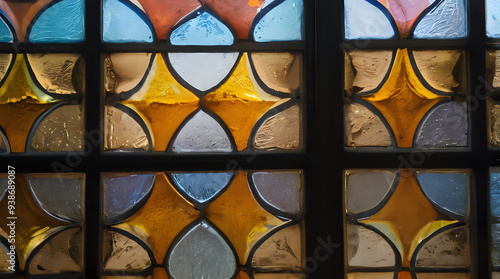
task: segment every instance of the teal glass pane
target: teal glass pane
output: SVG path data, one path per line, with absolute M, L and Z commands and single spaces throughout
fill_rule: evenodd
M 262 17 L 255 27 L 253 32 L 254 40 L 258 42 L 285 41 L 302 40 L 303 36 L 303 12 L 304 14 L 303 0 L 286 0 L 272 9 Z
M 143 12 L 131 4 L 127 5 L 126 3 L 119 0 L 104 0 L 103 5 L 103 41 L 112 43 L 135 42 L 144 42 L 148 43 L 153 42 L 154 38 L 153 27 L 147 22 L 147 18 Z

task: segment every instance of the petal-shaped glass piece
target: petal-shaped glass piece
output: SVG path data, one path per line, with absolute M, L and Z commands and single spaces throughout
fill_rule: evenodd
M 272 172 L 257 172 L 252 174 L 252 179 L 259 196 L 267 203 L 276 209 L 291 214 L 300 213 L 302 201 L 302 175 L 300 171 L 281 171 L 283 172 L 274 171 Z
M 432 173 L 418 172 L 417 178 L 424 193 L 428 199 L 441 208 L 446 211 L 442 213 L 449 212 L 464 217 L 468 214 L 468 196 L 469 179 L 467 174 L 463 173 Z
M 461 56 L 462 52 L 461 50 L 433 50 L 431 51 L 412 51 L 412 54 L 415 60 L 417 68 L 427 82 L 435 89 L 446 92 L 452 92 L 452 89 L 459 85 L 455 79 L 453 74 L 458 61 Z
M 84 149 L 84 138 L 85 126 L 83 114 L 83 105 L 67 105 L 58 108 L 45 117 L 41 123 L 37 126 L 32 138 L 30 148 L 35 151 L 48 151 L 52 152 L 71 151 L 80 151 Z
M 57 54 L 41 53 L 39 54 L 27 54 L 27 63 L 29 63 L 30 67 L 34 74 L 38 84 L 49 93 L 64 94 L 73 94 L 77 93 L 75 88 L 74 81 L 76 77 L 74 77 L 75 71 L 75 66 L 78 60 L 82 56 L 79 54 Z M 77 86 L 77 88 L 81 88 L 81 86 Z
M 266 121 L 258 130 L 255 137 L 254 148 L 261 150 L 283 149 L 287 150 L 298 149 L 300 146 L 300 138 L 301 122 L 299 105 L 293 105 L 293 106 L 270 117 Z
M 247 179 L 247 173 L 241 171 L 233 180 L 228 189 L 219 197 L 208 205 L 204 210 L 206 218 L 223 231 L 232 244 L 239 257 L 240 263 L 244 265 L 247 261 L 250 252 L 254 245 L 267 234 L 277 227 L 286 223 L 265 210 L 260 205 L 253 197 Z
M 500 224 L 494 222 L 491 226 L 491 238 L 492 244 L 491 251 L 492 263 L 495 267 L 496 266 L 500 265 Z
M 170 41 L 172 45 L 232 45 L 234 41 L 233 35 L 228 27 L 215 17 L 206 11 L 198 10 L 194 17 L 175 29 L 170 36 Z
M 427 14 L 425 16 L 418 24 L 413 34 L 414 38 L 419 39 L 453 39 L 462 38 L 467 36 L 467 23 L 466 0 L 445 0 Z
M 491 184 L 490 202 L 491 212 L 492 216 L 496 217 L 500 217 L 500 173 L 494 172 L 493 171 L 490 175 L 490 186 Z
M 417 278 L 420 279 L 470 279 L 471 277 L 470 273 L 417 273 Z M 493 279 L 497 279 L 494 276 Z
M 10 151 L 9 149 L 6 135 L 0 130 L 0 153 L 6 153 Z
M 349 214 L 357 214 L 371 210 L 378 206 L 386 197 L 393 186 L 396 173 L 391 171 L 375 171 L 371 172 L 356 172 L 348 173 L 346 179 L 346 207 Z
M 255 26 L 253 30 L 253 37 L 256 42 L 287 41 L 302 40 L 303 36 L 303 12 L 304 14 L 303 0 L 284 0 L 284 1 L 266 13 Z
M 347 61 L 347 67 L 353 67 L 355 70 L 354 81 L 349 81 L 356 90 L 356 92 L 367 92 L 375 89 L 380 86 L 382 82 L 387 75 L 391 66 L 391 62 L 393 61 L 393 51 L 381 50 L 373 50 L 369 51 L 353 51 L 346 54 L 347 57 L 351 59 Z
M 83 272 L 83 234 L 81 228 L 71 228 L 56 235 L 47 242 L 43 243 L 41 248 L 33 257 L 28 268 L 30 274 L 51 274 L 75 272 Z
M 252 260 L 252 267 L 254 268 L 268 270 L 301 270 L 301 265 L 303 257 L 302 235 L 300 225 L 295 225 L 283 229 L 274 234 L 261 244 L 254 253 Z
M 458 228 L 453 228 L 440 233 L 429 240 L 422 246 L 416 258 L 416 266 L 429 268 L 440 267 L 470 267 L 470 237 L 467 228 L 463 227 Z
M 9 53 L 5 54 L 0 54 L 0 81 L 3 81 L 6 76 L 9 69 L 13 61 L 13 54 Z
M 236 271 L 236 259 L 231 248 L 215 229 L 211 227 L 208 223 L 202 221 L 187 232 L 172 249 L 169 257 L 168 268 L 174 278 L 192 278 L 196 279 L 209 278 L 231 278 Z
M 121 174 L 108 174 L 103 177 L 104 197 L 104 213 L 107 218 L 113 218 L 126 213 L 131 210 L 144 200 L 151 191 L 155 180 L 155 174 L 135 174 L 131 175 Z M 122 216 L 124 220 L 127 216 Z
M 220 124 L 208 114 L 200 110 L 183 126 L 174 141 L 171 149 L 175 152 L 231 152 L 232 150 L 231 144 L 227 134 Z
M 488 37 L 493 38 L 499 38 L 500 36 L 500 2 L 499 2 L 495 0 L 487 0 L 486 3 L 486 32 Z
M 295 92 L 300 86 L 301 76 L 301 55 L 296 53 L 261 53 L 255 52 L 250 54 L 250 59 L 255 71 L 257 77 L 269 88 L 278 92 L 289 93 Z
M 362 226 L 347 225 L 347 236 L 346 240 L 347 248 L 347 257 L 348 265 L 352 267 L 394 267 L 396 263 L 396 255 L 394 250 L 386 240 L 380 235 L 369 229 Z
M 232 70 L 239 55 L 236 51 L 231 53 L 168 53 L 169 62 L 180 77 L 186 81 L 190 85 L 200 91 L 208 91 L 221 83 Z
M 147 251 L 139 244 L 135 241 L 115 231 L 105 230 L 104 234 L 103 245 L 104 252 L 103 256 L 104 266 L 103 265 L 105 271 L 115 271 L 119 270 L 136 271 L 141 271 L 151 266 L 151 260 Z
M 110 106 L 105 106 L 105 116 L 104 126 L 105 136 L 104 140 L 105 150 L 150 150 L 150 145 L 149 140 L 145 130 L 134 118 L 125 112 L 117 108 Z
M 38 18 L 34 17 L 34 23 L 29 31 L 28 40 L 33 43 L 71 43 L 80 42 L 85 39 L 84 28 L 85 0 L 61 0 L 63 1 L 56 2 L 41 13 Z
M 365 0 L 344 0 L 345 8 L 345 35 L 346 39 L 354 40 L 355 39 L 386 39 L 394 37 L 396 34 L 394 29 L 391 23 L 385 14 L 377 7 Z
M 345 106 L 345 133 L 347 146 L 355 147 L 374 146 L 386 147 L 391 146 L 391 137 L 386 127 L 377 115 L 376 115 L 370 110 L 364 106 L 358 103 L 350 103 Z
M 229 172 L 217 173 L 172 173 L 171 176 L 174 183 L 180 190 L 199 203 L 205 203 L 211 200 L 221 192 L 226 187 L 233 177 L 233 173 Z
M 367 272 L 367 273 L 362 272 L 364 273 L 348 273 L 347 275 L 347 279 L 393 279 L 396 277 L 395 276 L 394 272 L 387 272 L 371 273 Z M 405 278 L 401 278 L 399 279 L 403 279 Z
M 147 79 L 148 69 L 152 72 L 156 71 L 156 64 L 151 61 L 154 56 L 150 53 L 112 53 L 106 59 L 106 91 L 114 93 L 120 93 L 132 90 L 138 86 L 142 86 L 146 90 L 151 81 Z M 139 92 L 134 94 L 140 94 Z
M 25 175 L 28 181 L 35 200 L 44 210 L 53 215 L 66 220 L 81 220 L 83 215 L 82 210 L 82 203 L 84 175 L 80 174 L 68 174 L 63 177 L 59 177 L 58 175 L 42 174 L 38 175 L 32 174 L 34 175 Z
M 153 42 L 154 36 L 152 27 L 146 22 L 147 18 L 140 9 L 134 6 L 128 6 L 126 3 L 119 0 L 103 0 L 103 41 L 111 43 L 136 42 L 147 42 L 145 43 Z
M 468 142 L 468 129 L 467 102 L 449 102 L 438 106 L 425 118 L 417 134 L 415 146 L 420 147 L 430 147 L 434 148 L 454 146 L 461 147 L 467 146 Z
M 5 43 L 10 43 L 14 42 L 14 36 L 11 29 L 8 24 L 7 24 L 5 19 L 0 16 L 0 42 Z
M 25 40 L 27 30 L 32 25 L 34 17 L 40 15 L 40 10 L 45 9 L 49 6 L 51 2 L 56 2 L 49 0 L 27 1 L 10 1 L 0 0 L 0 9 L 2 12 L 12 24 L 13 28 L 11 31 L 16 33 L 13 35 L 17 35 L 17 39 L 21 42 Z M 8 24 L 7 19 L 5 22 Z
M 184 0 L 180 1 L 176 0 L 137 0 L 136 3 L 142 6 L 155 28 L 157 35 L 160 40 L 166 40 L 173 26 L 192 11 L 201 6 L 200 2 L 196 0 Z

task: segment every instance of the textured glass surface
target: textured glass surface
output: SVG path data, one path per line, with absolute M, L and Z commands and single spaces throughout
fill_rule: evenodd
M 303 4 L 303 0 L 284 0 L 284 1 L 268 12 L 261 18 L 254 28 L 253 35 L 255 41 L 259 42 L 282 41 L 302 40 L 303 36 L 303 15 L 304 9 Z
M 467 36 L 467 23 L 466 0 L 445 0 L 426 15 L 418 24 L 414 32 L 414 38 L 419 39 L 447 39 L 462 38 Z
M 396 260 L 396 256 L 395 252 L 388 242 L 379 234 L 374 231 L 362 226 L 347 225 L 347 234 L 346 241 L 348 246 L 347 255 L 348 265 L 352 267 L 391 267 L 395 266 Z
M 5 19 L 1 18 L 0 19 L 0 42 L 7 43 L 11 43 L 14 41 L 14 37 L 10 28 L 6 22 Z
M 0 127 L 5 133 L 5 142 L 9 142 L 11 152 L 24 152 L 26 147 L 34 151 L 79 151 L 83 149 L 83 113 L 80 105 L 74 105 L 62 107 L 64 101 L 72 101 L 76 104 L 81 102 L 80 98 L 84 92 L 84 72 L 83 61 L 78 59 L 79 55 L 57 54 L 32 54 L 26 55 L 18 54 L 15 58 L 15 62 L 2 55 L 2 70 L 5 74 L 2 87 L 0 89 Z
M 10 151 L 10 149 L 6 140 L 7 139 L 3 132 L 1 130 L 0 133 L 0 153 L 5 153 Z
M 105 274 L 129 274 L 125 272 L 139 272 L 146 277 L 150 276 L 164 278 L 168 274 L 176 278 L 250 278 L 248 273 L 237 270 L 243 268 L 252 275 L 256 271 L 262 275 L 274 276 L 275 271 L 301 273 L 304 251 L 301 207 L 303 194 L 302 182 L 299 178 L 301 171 L 275 171 L 199 173 L 189 172 L 155 173 L 156 177 L 150 195 L 141 194 L 144 198 L 136 204 L 134 210 L 122 218 L 107 219 L 104 230 L 103 247 L 103 266 Z M 111 184 L 109 178 L 136 177 L 141 174 L 104 174 L 104 211 L 108 210 L 110 204 L 114 205 L 119 199 L 110 198 L 108 191 L 113 190 L 105 185 L 116 184 L 114 192 L 120 192 L 119 196 L 129 196 L 126 189 L 121 191 L 128 181 L 115 181 Z M 276 191 L 276 199 L 267 197 L 276 207 L 271 207 L 259 197 L 264 191 L 258 191 L 250 179 L 255 175 L 262 177 L 269 187 L 273 183 L 280 186 Z M 293 193 L 299 200 L 284 206 L 278 210 L 280 198 L 277 193 Z M 297 213 L 294 218 L 283 217 L 282 211 Z
M 492 172 L 490 178 L 491 192 L 490 196 L 491 212 L 492 216 L 496 217 L 500 217 L 500 173 L 494 172 Z
M 345 35 L 346 39 L 362 39 L 369 38 L 386 39 L 394 37 L 396 34 L 390 22 L 381 10 L 372 4 L 365 0 L 344 0 L 345 18 Z
M 370 272 L 375 267 L 393 267 L 398 274 L 398 278 L 412 278 L 411 275 L 418 267 L 421 272 L 435 272 L 438 279 L 440 274 L 435 268 L 447 268 L 446 273 L 469 274 L 462 268 L 469 268 L 471 256 L 468 219 L 469 209 L 469 172 L 465 170 L 407 170 L 403 169 L 398 171 L 394 179 L 394 171 L 370 170 L 346 170 L 345 187 L 346 201 L 345 205 L 346 219 L 346 254 L 349 266 L 356 267 L 357 272 Z M 375 187 L 380 187 L 379 197 L 375 198 L 370 190 Z M 364 278 L 361 273 L 352 273 L 350 278 Z M 355 189 L 357 195 L 349 197 L 351 188 Z M 352 203 L 363 209 L 353 210 Z M 388 190 L 388 185 L 393 185 L 392 189 Z M 381 279 L 386 275 L 379 274 Z
M 499 2 L 495 0 L 487 0 L 486 3 L 486 32 L 488 37 L 493 38 L 499 38 L 500 36 L 500 2 Z
M 210 200 L 214 197 L 227 186 L 233 177 L 233 173 L 172 173 L 173 182 L 185 193 L 193 199 L 200 203 L 204 203 Z
M 255 70 L 255 75 L 269 88 L 273 90 L 285 93 L 292 93 L 299 89 L 301 78 L 301 56 L 296 53 L 260 53 L 256 52 L 250 54 L 249 58 Z
M 229 139 L 225 131 L 220 124 L 212 117 L 203 111 L 199 111 L 184 125 L 175 139 L 172 149 L 175 152 L 229 152 L 233 150 Z
M 300 193 L 302 192 L 300 187 L 302 178 L 300 172 L 273 172 L 269 173 L 263 172 L 257 172 L 252 175 L 252 178 L 258 193 L 268 204 L 281 211 L 288 213 L 298 213 L 301 209 L 301 203 L 300 205 L 301 198 Z
M 16 197 L 15 211 L 14 215 L 9 214 L 9 197 L 4 195 L 0 201 L 0 218 L 5 220 L 9 217 L 15 216 L 15 233 L 16 271 L 24 271 L 33 274 L 44 274 L 49 277 L 70 272 L 78 277 L 83 270 L 83 236 L 82 232 L 83 212 L 82 208 L 84 175 L 75 173 L 69 174 L 26 174 L 16 173 L 15 183 L 16 187 L 15 192 Z M 9 222 L 5 222 L 0 227 L 4 232 L 10 232 Z M 1 174 L 2 179 L 7 178 L 7 174 Z
M 500 265 L 500 224 L 498 223 L 493 223 L 491 226 L 491 233 L 492 245 L 491 249 L 492 263 L 495 267 L 496 266 Z
M 347 279 L 394 279 L 394 272 L 381 272 L 377 273 L 348 273 L 347 275 Z
M 208 223 L 202 222 L 187 232 L 173 248 L 170 255 L 168 264 L 170 272 L 175 278 L 231 278 L 236 270 L 236 259 L 230 247 L 222 237 Z
M 220 84 L 232 70 L 238 58 L 239 53 L 236 52 L 232 53 L 168 53 L 169 60 L 173 68 L 180 77 L 199 91 L 206 91 L 211 89 Z
M 262 150 L 277 149 L 283 149 L 288 150 L 300 148 L 300 126 L 296 124 L 300 123 L 300 110 L 298 105 L 295 105 L 290 108 L 270 117 L 257 132 L 254 145 L 256 149 Z
M 38 17 L 29 31 L 28 41 L 35 43 L 69 43 L 80 42 L 85 39 L 84 28 L 85 0 L 63 0 L 59 2 L 49 4 L 50 6 Z
M 142 126 L 135 119 L 125 112 L 114 107 L 106 106 L 105 111 L 106 119 L 104 123 L 105 138 L 104 139 L 104 149 L 112 151 L 114 150 L 118 151 L 123 150 L 149 150 L 150 148 L 148 138 Z
M 173 31 L 170 37 L 170 42 L 174 45 L 232 45 L 234 41 L 234 38 L 230 30 L 219 20 L 207 12 L 198 12 L 196 17 L 188 21 Z
M 103 0 L 103 41 L 112 43 L 131 42 L 153 42 L 154 38 L 152 27 L 140 16 L 141 10 L 137 8 L 133 9 L 128 6 L 119 0 Z
M 461 81 L 465 79 L 464 55 L 462 51 L 416 51 L 405 49 L 398 49 L 391 58 L 391 51 L 348 52 L 346 58 L 346 87 L 348 101 L 345 112 L 346 145 L 354 147 L 371 146 L 378 146 L 382 147 L 393 145 L 402 148 L 418 147 L 437 148 L 468 145 L 468 120 L 466 104 L 460 101 L 466 89 Z

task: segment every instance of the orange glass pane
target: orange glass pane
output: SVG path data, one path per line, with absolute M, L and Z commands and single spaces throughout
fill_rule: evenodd
M 116 227 L 131 232 L 130 225 L 134 226 L 146 232 L 153 247 L 153 252 L 158 263 L 162 263 L 171 244 L 175 238 L 184 228 L 195 220 L 200 217 L 200 212 L 194 209 L 194 207 L 181 197 L 175 190 L 172 185 L 167 179 L 165 174 L 157 174 L 153 190 L 150 197 L 144 206 L 135 214 L 122 224 L 114 226 Z
M 152 23 L 160 40 L 166 40 L 171 31 L 172 27 L 181 19 L 197 8 L 201 6 L 200 2 L 196 0 L 184 0 L 180 1 L 176 0 L 137 0 L 141 4 Z
M 143 117 L 148 123 L 153 135 L 154 146 L 156 151 L 165 151 L 172 136 L 179 126 L 185 119 L 185 118 L 199 107 L 199 98 L 177 82 L 168 69 L 161 54 L 157 54 L 156 58 L 157 64 L 156 72 L 145 96 L 140 101 L 132 101 L 128 100 L 122 102 Z
M 266 98 L 258 94 L 250 78 L 247 66 L 247 54 L 245 53 L 231 76 L 223 85 L 213 92 L 207 95 L 203 100 L 203 105 L 207 108 L 219 115 L 228 126 L 233 135 L 236 144 L 239 151 L 244 150 L 247 146 L 249 136 L 257 120 L 277 102 L 275 98 L 270 98 L 266 100 Z
M 240 263 L 244 265 L 248 259 L 249 253 L 252 248 L 261 238 L 278 226 L 287 223 L 277 218 L 262 208 L 254 198 L 248 184 L 246 172 L 240 172 L 233 180 L 228 189 L 218 198 L 207 206 L 205 210 L 206 217 L 220 229 L 221 229 L 231 242 L 239 257 Z
M 237 274 L 236 279 L 250 279 L 250 278 L 246 272 L 242 271 L 241 271 Z
M 153 273 L 153 279 L 167 279 L 169 278 L 165 269 L 163 268 L 154 268 Z
M 378 0 L 381 4 L 385 6 L 390 12 L 397 24 L 401 37 L 404 38 L 408 37 L 410 31 L 419 15 L 430 5 L 428 0 Z

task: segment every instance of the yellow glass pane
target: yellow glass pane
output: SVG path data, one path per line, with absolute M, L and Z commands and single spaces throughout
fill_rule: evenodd
M 154 145 L 156 151 L 165 151 L 172 136 L 179 126 L 186 118 L 190 114 L 199 108 L 199 98 L 177 82 L 168 69 L 161 54 L 156 54 L 157 67 L 156 72 L 148 90 L 144 97 L 140 100 L 128 100 L 121 102 L 138 113 L 143 119 L 147 120 L 149 127 L 152 132 Z
M 412 67 L 407 49 L 399 49 L 392 69 L 386 82 L 378 92 L 361 96 L 364 99 L 376 107 L 383 115 L 391 127 L 395 135 L 398 147 L 412 147 L 413 143 L 413 139 L 415 131 L 422 119 L 431 108 L 439 102 L 447 99 L 450 97 L 437 95 L 426 88 L 419 79 L 415 73 Z
M 7 226 L 11 221 L 15 221 L 15 243 L 17 254 L 20 264 L 20 269 L 24 270 L 25 266 L 25 262 L 31 251 L 50 235 L 54 234 L 69 224 L 51 217 L 39 208 L 32 196 L 30 192 L 28 184 L 25 178 L 18 173 L 15 182 L 16 187 L 15 212 L 14 216 L 19 218 L 16 220 L 8 220 L 9 215 L 8 202 L 9 200 L 7 195 L 0 203 L 0 218 L 5 221 L 0 224 L 1 234 L 7 239 L 11 228 Z
M 129 225 L 139 228 L 146 232 L 153 247 L 153 251 L 157 262 L 161 264 L 163 262 L 168 249 L 175 238 L 184 228 L 195 220 L 200 217 L 200 212 L 194 209 L 194 207 L 181 197 L 175 190 L 172 185 L 168 180 L 164 173 L 157 174 L 153 190 L 150 197 L 144 206 L 138 212 L 121 224 L 114 226 L 132 233 Z
M 374 215 L 360 222 L 374 226 L 378 228 L 382 225 L 386 226 L 395 237 L 398 243 L 395 243 L 400 250 L 404 267 L 410 267 L 410 261 L 417 246 L 421 241 L 439 229 L 447 225 L 458 222 L 443 215 L 435 210 L 433 206 L 425 196 L 420 187 L 414 173 L 409 170 L 401 170 L 397 187 L 388 202 Z
M 247 54 L 244 53 L 239 63 L 231 76 L 223 85 L 213 92 L 204 97 L 203 102 L 203 106 L 219 115 L 229 128 L 234 137 L 237 148 L 240 151 L 244 150 L 247 146 L 249 136 L 257 120 L 275 104 L 280 99 L 274 98 L 269 98 L 264 94 L 259 94 L 254 86 L 249 74 L 247 62 Z
M 240 172 L 233 180 L 228 189 L 218 198 L 207 206 L 205 210 L 206 217 L 220 229 L 221 229 L 231 242 L 239 257 L 240 263 L 244 265 L 248 258 L 249 252 L 256 243 L 260 239 L 278 226 L 285 224 L 286 222 L 279 219 L 262 208 L 254 198 L 250 190 L 247 180 L 247 172 Z

